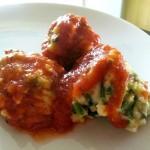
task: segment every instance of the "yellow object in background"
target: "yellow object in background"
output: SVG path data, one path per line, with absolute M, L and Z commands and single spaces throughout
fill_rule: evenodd
M 130 22 L 147 31 L 150 32 L 150 0 L 125 0 L 123 1 L 122 10 L 122 18 Z

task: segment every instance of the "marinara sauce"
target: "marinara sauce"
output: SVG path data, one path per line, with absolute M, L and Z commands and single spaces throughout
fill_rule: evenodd
M 87 21 L 85 17 L 81 17 L 76 15 L 70 14 L 66 14 L 66 15 L 59 17 L 57 20 L 53 21 L 50 27 L 46 41 L 42 44 L 42 51 L 43 55 L 48 57 L 51 59 L 55 60 L 60 64 L 67 70 L 70 70 L 78 58 L 84 55 L 85 54 L 94 47 L 100 44 L 100 38 L 98 34 L 94 32 L 90 26 L 89 26 Z

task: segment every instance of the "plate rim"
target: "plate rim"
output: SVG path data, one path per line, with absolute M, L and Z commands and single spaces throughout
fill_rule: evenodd
M 135 25 L 125 20 L 120 17 L 117 17 L 107 13 L 103 12 L 99 10 L 96 10 L 91 8 L 80 6 L 68 4 L 64 4 L 51 2 L 15 2 L 17 3 L 12 2 L 8 4 L 4 4 L 0 5 L 0 8 L 7 7 L 12 7 L 25 6 L 29 6 L 34 5 L 32 6 L 37 7 L 41 5 L 49 5 L 55 7 L 65 7 L 70 8 L 81 9 L 86 11 L 90 11 L 100 14 L 107 16 L 113 19 L 115 19 L 115 20 L 127 25 L 128 26 L 129 26 L 135 30 L 136 30 L 142 34 L 146 36 L 150 39 L 150 36 L 141 29 Z

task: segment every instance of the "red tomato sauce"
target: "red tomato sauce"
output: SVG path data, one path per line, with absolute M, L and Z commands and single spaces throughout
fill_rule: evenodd
M 60 82 L 61 83 L 60 88 L 65 89 L 63 93 L 67 92 L 67 96 L 64 97 L 68 97 L 70 98 L 66 100 L 72 102 L 72 101 L 74 97 L 77 97 L 85 93 L 94 87 L 96 84 L 101 82 L 104 78 L 107 73 L 110 72 L 114 75 L 113 83 L 114 89 L 115 89 L 113 94 L 109 101 L 107 108 L 108 114 L 108 119 L 117 127 L 124 128 L 126 127 L 128 122 L 124 119 L 121 116 L 118 110 L 121 106 L 123 98 L 123 96 L 126 84 L 128 77 L 128 73 L 126 70 L 125 66 L 124 61 L 120 53 L 115 49 L 113 49 L 113 53 L 111 56 L 109 53 L 112 49 L 111 47 L 107 46 L 102 46 L 94 49 L 89 52 L 78 60 L 76 65 L 72 70 L 65 74 L 63 76 Z
M 5 80 L 2 86 L 0 86 L 0 92 L 9 94 L 5 94 L 1 95 L 1 102 L 2 98 L 8 100 L 4 104 L 0 102 L 1 109 L 6 109 L 11 117 L 5 119 L 12 125 L 20 129 L 23 129 L 35 133 L 35 132 L 40 133 L 40 131 L 47 131 L 50 133 L 65 133 L 71 130 L 75 125 L 72 121 L 71 117 L 72 113 L 72 101 L 74 97 L 77 97 L 85 93 L 94 87 L 98 83 L 102 81 L 107 73 L 110 72 L 114 75 L 113 84 L 115 90 L 112 96 L 109 101 L 107 108 L 108 114 L 108 119 L 117 127 L 124 128 L 127 124 L 127 120 L 123 119 L 118 111 L 122 103 L 123 95 L 128 77 L 128 74 L 126 70 L 124 65 L 124 61 L 121 55 L 115 48 L 112 55 L 112 48 L 108 46 L 101 45 L 93 49 L 79 59 L 77 61 L 76 65 L 68 72 L 64 72 L 63 68 L 54 62 L 46 58 L 41 56 L 35 55 L 29 57 L 16 55 L 15 57 L 9 57 L 3 60 L 4 64 L 0 73 L 0 77 L 3 77 Z M 46 106 L 42 98 L 36 98 L 34 94 L 34 90 L 36 90 L 36 96 L 42 96 L 42 91 L 35 86 L 34 88 L 32 84 L 26 84 L 26 81 L 24 77 L 28 71 L 33 73 L 39 69 L 41 69 L 45 77 L 51 78 L 54 82 L 49 90 L 54 92 L 55 96 L 50 107 L 47 108 L 47 103 Z M 51 65 L 52 71 L 50 72 L 45 68 L 45 64 Z M 14 68 L 15 65 L 21 67 L 23 71 L 20 72 Z M 8 92 L 7 85 L 11 90 L 12 94 Z M 17 99 L 21 100 L 21 104 L 17 104 Z M 24 91 L 29 90 L 27 93 Z
M 115 57 L 114 61 L 110 66 L 110 68 L 108 70 L 114 77 L 112 82 L 113 86 L 114 89 L 113 94 L 110 98 L 107 107 L 108 114 L 108 118 L 112 123 L 113 125 L 119 128 L 125 128 L 127 126 L 128 122 L 128 121 L 123 118 L 122 117 L 119 111 L 120 108 L 122 104 L 124 93 L 128 77 L 128 73 L 126 69 L 125 68 L 124 61 L 120 53 L 118 53 Z
M 50 25 L 50 28 L 48 34 L 48 38 L 42 45 L 43 55 L 48 57 L 51 59 L 55 60 L 60 64 L 65 67 L 66 71 L 67 70 L 71 69 L 77 59 L 86 53 L 94 47 L 98 45 L 99 45 L 100 39 L 99 35 L 94 32 L 90 26 L 89 26 L 85 17 L 76 16 L 71 14 L 70 14 L 65 15 L 60 17 Z
M 57 127 L 53 123 L 52 110 L 56 92 L 56 85 L 60 77 L 64 71 L 64 69 L 56 63 L 50 60 L 45 57 L 38 55 L 34 55 L 28 56 L 22 53 L 10 51 L 5 52 L 10 55 L 0 61 L 0 78 L 3 79 L 0 84 L 0 110 L 2 115 L 6 120 L 10 124 L 18 128 L 29 131 L 33 131 L 33 132 L 41 130 L 48 128 L 54 129 Z M 59 112 L 59 108 L 57 107 L 57 108 Z M 61 124 L 60 127 L 61 129 Z
M 6 57 L 0 64 L 0 77 L 5 80 L 1 83 L 0 81 L 0 110 L 4 110 L 4 117 L 7 121 L 9 123 L 17 128 L 33 132 L 46 131 L 51 131 L 57 133 L 64 133 L 71 130 L 74 126 L 71 118 L 72 112 L 72 103 L 73 99 L 87 92 L 97 84 L 103 81 L 106 74 L 110 72 L 115 76 L 112 82 L 115 89 L 112 96 L 111 96 L 107 106 L 108 118 L 116 127 L 123 128 L 127 126 L 127 121 L 123 118 L 121 116 L 118 110 L 121 106 L 127 79 L 128 79 L 128 73 L 125 68 L 124 61 L 121 55 L 117 50 L 99 43 L 100 37 L 95 33 L 94 33 L 84 17 L 80 17 L 69 14 L 59 18 L 51 24 L 47 39 L 42 46 L 42 52 L 44 56 L 36 55 L 29 56 L 21 55 L 17 55 L 10 57 Z M 34 81 L 28 83 L 26 77 L 30 72 L 31 76 L 38 70 L 42 70 L 42 75 L 39 75 L 40 81 L 43 76 L 42 82 L 46 83 L 45 80 L 52 81 L 51 86 L 44 85 L 44 87 L 39 88 L 40 85 L 36 86 Z M 49 94 L 48 99 L 43 99 L 44 95 L 43 89 Z M 6 51 L 7 55 L 13 53 L 12 51 Z M 51 66 L 48 70 L 45 65 Z M 18 71 L 20 67 L 22 71 Z M 52 91 L 52 96 L 50 95 Z

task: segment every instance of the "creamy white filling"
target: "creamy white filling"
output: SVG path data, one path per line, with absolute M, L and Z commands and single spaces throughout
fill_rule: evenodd
M 143 92 L 147 92 L 148 89 L 145 86 L 145 82 L 141 80 L 132 72 L 131 71 L 130 76 L 131 76 L 128 81 L 125 93 L 124 92 L 124 97 L 123 101 L 125 101 L 126 102 L 125 107 L 123 104 L 119 111 L 121 112 L 123 117 L 127 119 L 129 122 L 128 126 L 126 128 L 127 130 L 135 132 L 138 128 L 146 123 L 147 118 L 150 113 L 150 95 L 149 98 L 145 98 L 142 94 Z M 107 101 L 104 101 L 104 100 L 101 96 L 100 92 L 102 87 L 100 83 L 87 93 L 91 96 L 92 103 L 90 104 L 89 105 L 86 98 L 84 95 L 78 98 L 76 98 L 76 101 L 84 107 L 85 106 L 90 108 L 90 110 L 97 113 L 95 117 L 101 116 L 103 117 L 107 117 L 107 110 L 106 112 Z M 106 89 L 111 86 L 111 81 L 112 77 L 111 75 L 106 77 L 105 80 L 103 84 L 104 88 Z M 78 119 L 79 119 L 81 123 L 81 116 L 78 118 L 77 116 L 79 115 L 75 114 L 74 114 L 76 117 L 76 122 L 78 122 Z M 106 91 L 105 99 L 109 99 L 111 95 L 107 95 L 107 93 Z M 83 116 L 86 117 L 91 117 L 87 110 L 87 116 Z M 124 112 L 122 111 L 124 108 Z

